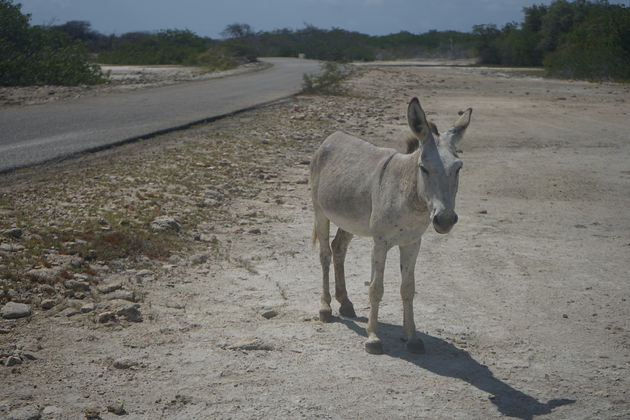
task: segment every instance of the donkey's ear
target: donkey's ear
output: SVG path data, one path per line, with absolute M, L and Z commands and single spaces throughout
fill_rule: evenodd
M 467 128 L 469 125 L 471 120 L 472 108 L 468 108 L 467 110 L 461 113 L 459 118 L 448 132 L 450 139 L 453 144 L 457 144 L 463 137 Z
M 423 144 L 429 139 L 432 138 L 431 129 L 426 119 L 426 117 L 417 97 L 414 97 L 410 102 L 408 108 L 408 123 L 412 132 L 419 141 Z

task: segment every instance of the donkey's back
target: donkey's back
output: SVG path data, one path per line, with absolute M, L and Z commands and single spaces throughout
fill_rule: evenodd
M 351 233 L 363 236 L 371 236 L 368 229 L 372 205 L 372 192 L 374 180 L 378 173 L 397 152 L 395 149 L 377 147 L 359 138 L 343 132 L 338 131 L 329 136 L 320 146 L 313 158 L 311 165 L 311 182 L 313 201 L 316 213 L 322 213 L 339 226 L 343 226 Z

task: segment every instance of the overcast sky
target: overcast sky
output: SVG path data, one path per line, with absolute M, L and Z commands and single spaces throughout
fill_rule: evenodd
M 23 12 L 32 14 L 31 24 L 61 24 L 71 20 L 81 20 L 90 22 L 93 29 L 105 34 L 120 34 L 133 31 L 150 31 L 162 29 L 189 29 L 200 35 L 217 38 L 226 25 L 237 22 L 250 24 L 255 31 L 267 31 L 284 28 L 299 29 L 308 24 L 327 29 L 336 27 L 372 35 L 382 35 L 405 30 L 414 33 L 421 33 L 432 29 L 470 31 L 473 25 L 492 23 L 499 26 L 512 21 L 522 22 L 522 7 L 538 4 L 549 4 L 552 0 L 15 0 L 14 3 L 21 3 Z M 610 3 L 629 5 L 627 1 L 610 0 Z

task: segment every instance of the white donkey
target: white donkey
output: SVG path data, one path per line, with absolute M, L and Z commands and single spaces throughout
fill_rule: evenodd
M 367 328 L 368 338 L 364 346 L 368 353 L 383 354 L 382 342 L 377 335 L 379 304 L 383 295 L 383 279 L 387 251 L 394 246 L 399 246 L 402 281 L 401 292 L 403 307 L 403 328 L 408 350 L 415 353 L 423 353 L 424 344 L 416 334 L 413 313 L 413 301 L 415 290 L 414 272 L 422 235 L 431 222 L 438 233 L 448 233 L 458 219 L 454 210 L 459 174 L 462 164 L 457 155 L 457 146 L 470 122 L 472 109 L 466 110 L 449 131 L 439 133 L 433 123 L 428 122 L 417 98 L 413 98 L 408 107 L 408 123 L 415 137 L 408 140 L 408 150 L 405 155 L 393 149 L 377 147 L 358 138 L 342 132 L 337 132 L 328 137 L 317 150 L 311 164 L 311 178 L 312 196 L 315 215 L 314 240 L 319 240 L 323 280 L 323 287 L 319 317 L 324 322 L 332 321 L 331 298 L 329 287 L 329 269 L 332 254 L 334 265 L 336 298 L 340 304 L 340 315 L 355 318 L 355 311 L 345 288 L 344 261 L 348 245 L 354 235 L 372 237 L 374 241 L 371 264 L 371 280 L 369 289 L 370 311 Z M 329 242 L 330 221 L 339 226 L 331 248 Z

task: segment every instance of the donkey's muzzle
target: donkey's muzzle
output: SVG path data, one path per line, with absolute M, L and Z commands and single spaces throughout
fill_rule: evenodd
M 433 224 L 434 228 L 438 233 L 443 234 L 449 233 L 452 228 L 458 221 L 458 217 L 455 212 L 449 211 L 451 212 L 443 212 L 436 214 L 433 218 Z

